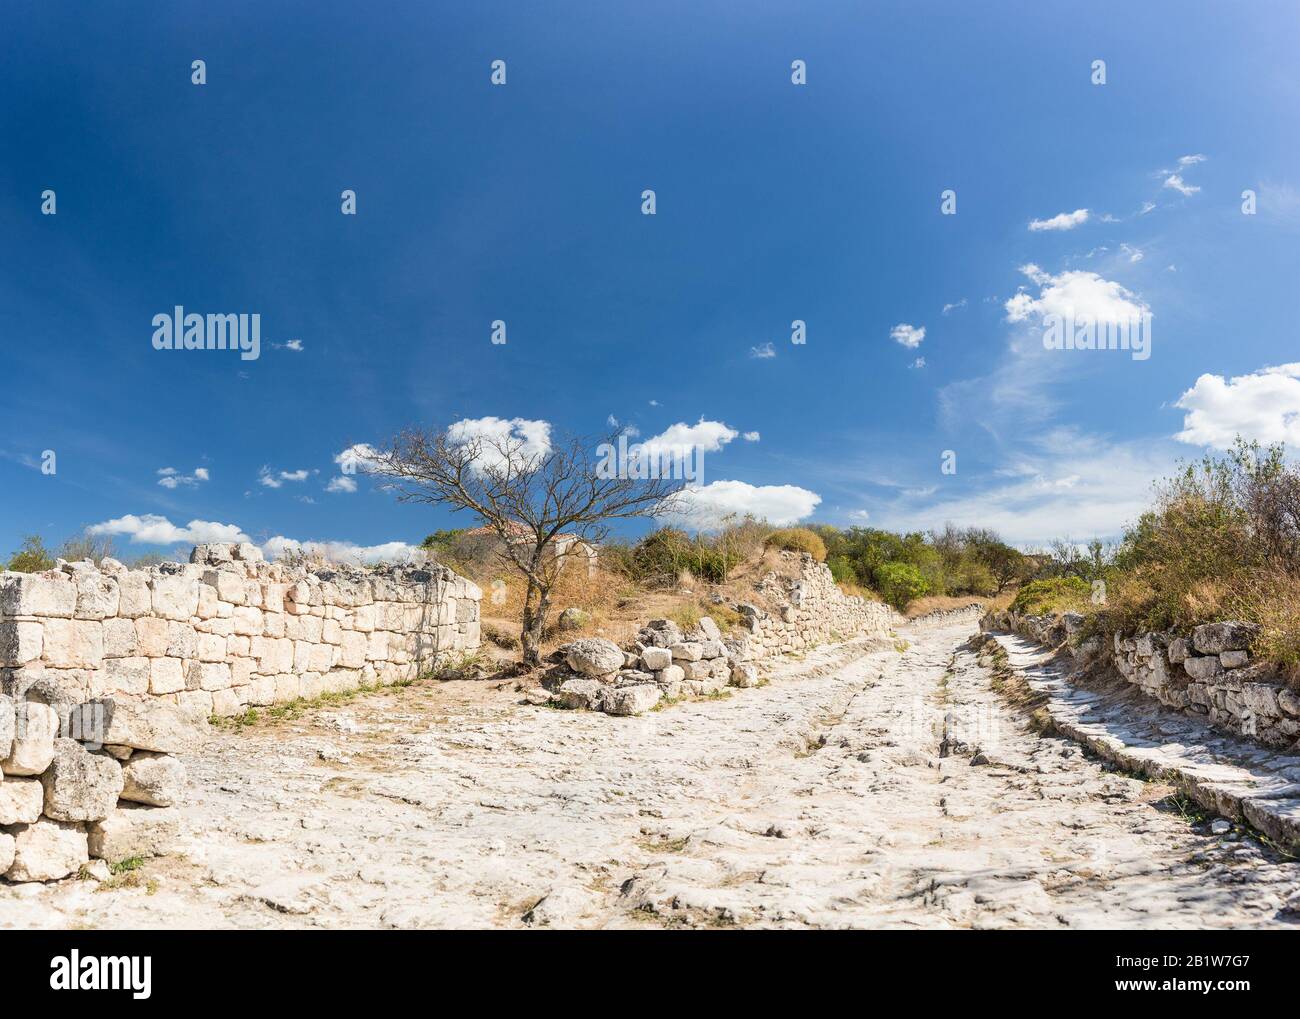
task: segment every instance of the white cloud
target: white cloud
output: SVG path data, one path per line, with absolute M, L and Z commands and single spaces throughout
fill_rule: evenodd
M 1202 154 L 1194 154 L 1180 157 L 1178 162 L 1179 168 L 1185 168 L 1205 161 L 1207 157 Z
M 492 416 L 475 419 L 463 419 L 451 425 L 447 431 L 448 440 L 454 445 L 466 446 L 480 443 L 474 465 L 479 470 L 499 469 L 506 463 L 508 454 L 516 458 L 519 464 L 530 464 L 551 452 L 551 424 L 544 420 L 532 420 L 520 418 L 504 419 Z
M 297 339 L 291 339 L 284 344 L 285 348 L 294 352 L 299 352 L 303 351 L 304 347 L 301 340 Z
M 1170 174 L 1164 179 L 1163 187 L 1176 190 L 1185 196 L 1193 195 L 1201 190 L 1199 186 L 1187 184 L 1179 174 Z
M 793 485 L 755 486 L 739 481 L 716 481 L 707 485 L 687 488 L 681 492 L 674 512 L 661 518 L 668 522 L 700 530 L 712 530 L 722 526 L 725 518 L 731 515 L 742 518 L 747 515 L 766 520 L 775 525 L 782 526 L 794 523 L 809 516 L 821 501 L 821 497 L 813 492 Z
M 641 444 L 646 454 L 652 456 L 667 454 L 690 447 L 696 447 L 703 453 L 716 452 L 739 435 L 738 431 L 721 422 L 706 420 L 702 417 L 695 426 L 680 422 L 670 426 L 658 435 L 648 439 Z
M 1182 430 L 1174 437 L 1183 442 L 1222 449 L 1230 447 L 1237 436 L 1263 443 L 1285 442 L 1290 447 L 1300 447 L 1300 361 L 1262 369 L 1253 373 L 1226 379 L 1221 375 L 1202 374 L 1190 389 L 1183 393 L 1175 405 L 1186 412 Z
M 910 349 L 916 349 L 924 339 L 926 334 L 925 327 L 915 327 L 906 323 L 899 323 L 890 331 L 890 337 L 904 347 Z
M 742 438 L 746 441 L 751 442 L 759 442 L 761 437 L 759 431 L 748 431 L 743 434 Z
M 1118 282 L 1105 280 L 1094 272 L 1075 270 L 1052 276 L 1033 264 L 1021 267 L 1021 272 L 1040 287 L 1037 299 L 1022 291 L 1004 303 L 1008 322 L 1023 322 L 1033 316 L 1055 315 L 1063 318 L 1071 316 L 1077 321 L 1092 321 L 1100 324 L 1129 322 L 1151 310 Z
M 1120 247 L 1122 253 L 1126 254 L 1130 263 L 1136 263 L 1140 261 L 1144 258 L 1144 252 L 1140 249 L 1125 243 L 1121 243 Z
M 159 475 L 158 485 L 173 490 L 179 487 L 196 487 L 199 483 L 210 480 L 209 470 L 205 468 L 197 468 L 189 475 L 182 474 L 175 469 L 170 467 L 160 468 L 156 473 Z
M 331 479 L 326 486 L 326 492 L 332 492 L 353 493 L 357 491 L 357 484 L 354 478 L 344 475 L 340 475 Z
M 1069 213 L 1063 212 L 1047 219 L 1036 219 L 1031 221 L 1028 227 L 1030 231 L 1063 231 L 1070 230 L 1087 221 L 1089 217 L 1089 209 L 1083 208 Z
M 88 532 L 95 535 L 111 535 L 128 537 L 131 543 L 165 545 L 181 543 L 198 544 L 210 542 L 247 542 L 252 540 L 235 525 L 193 519 L 183 528 L 172 524 L 166 517 L 150 514 L 139 516 L 130 514 L 90 526 Z
M 751 358 L 762 359 L 769 359 L 777 356 L 772 342 L 766 342 L 750 348 L 749 355 Z
M 859 509 L 848 512 L 848 518 L 857 523 L 866 523 L 870 518 L 869 512 L 865 510 Z
M 918 357 L 911 363 L 910 368 L 918 369 L 926 367 L 927 362 L 925 357 Z
M 963 297 L 959 301 L 945 304 L 942 309 L 942 314 L 947 315 L 952 311 L 966 307 L 968 303 L 967 298 Z
M 285 482 L 301 482 L 307 479 L 311 472 L 306 469 L 274 472 L 269 466 L 265 465 L 259 469 L 259 484 L 274 489 L 282 487 Z
M 339 466 L 342 473 L 329 481 L 324 489 L 328 492 L 355 493 L 358 486 L 353 475 L 357 472 L 378 472 L 379 465 L 376 459 L 378 451 L 368 443 L 357 443 L 348 447 L 333 457 L 333 462 Z M 270 487 L 279 487 L 278 483 Z

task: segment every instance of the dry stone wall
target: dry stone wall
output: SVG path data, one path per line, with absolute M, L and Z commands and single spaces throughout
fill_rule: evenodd
M 1253 660 L 1249 648 L 1256 629 L 1252 624 L 1235 620 L 1198 625 L 1187 636 L 1169 632 L 1153 632 L 1129 635 L 1115 634 L 1108 642 L 1097 636 L 1082 638 L 1084 617 L 1075 613 L 1045 616 L 1024 616 L 1007 611 L 986 617 L 981 623 L 986 628 L 1010 630 L 1050 646 L 1060 646 L 1087 669 L 1110 666 L 1143 693 L 1180 712 L 1205 718 L 1224 731 L 1251 738 L 1271 747 L 1296 749 L 1300 733 L 1300 698 L 1271 663 Z
M 197 715 L 232 715 L 250 707 L 413 678 L 441 657 L 478 648 L 480 589 L 441 566 L 420 564 L 368 569 L 344 567 L 322 568 L 266 563 L 257 547 L 243 544 L 197 546 L 188 564 L 170 563 L 136 572 L 108 558 L 97 568 L 91 563 L 61 563 L 58 569 L 36 574 L 0 573 L 0 691 L 22 701 L 35 689 L 47 703 L 71 706 L 102 698 L 159 698 Z
M 187 564 L 171 563 L 135 572 L 108 558 L 100 565 L 60 562 L 57 569 L 36 574 L 0 573 L 0 876 L 11 881 L 54 881 L 110 861 L 164 851 L 175 829 L 167 809 L 185 796 L 185 769 L 177 754 L 189 748 L 208 714 L 231 715 L 253 706 L 414 678 L 441 659 L 479 647 L 479 588 L 441 566 L 421 564 L 371 569 L 323 568 L 266 563 L 254 545 L 198 545 Z
M 805 553 L 782 552 L 799 570 L 796 578 L 771 572 L 757 586 L 775 611 L 768 612 L 751 603 L 735 605 L 744 625 L 726 637 L 712 618 L 704 615 L 694 627 L 684 630 L 670 619 L 650 620 L 640 631 L 636 640 L 624 648 L 602 638 L 585 638 L 559 648 L 554 665 L 535 694 L 539 704 L 549 701 L 562 707 L 604 711 L 612 715 L 638 715 L 667 700 L 714 695 L 728 686 L 745 688 L 759 685 L 759 659 L 791 652 L 861 636 L 885 637 L 900 618 L 888 606 L 841 593 L 828 568 Z

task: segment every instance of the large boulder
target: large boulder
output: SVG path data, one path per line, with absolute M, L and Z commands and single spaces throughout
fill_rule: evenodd
M 1253 637 L 1258 633 L 1259 627 L 1251 623 L 1238 621 L 1226 621 L 1201 625 L 1194 628 L 1192 638 L 1195 649 L 1202 654 L 1219 654 L 1226 651 L 1247 650 Z
M 149 807 L 124 804 L 103 820 L 88 826 L 88 849 L 91 856 L 113 862 L 137 856 L 159 856 L 169 852 L 178 835 L 178 825 L 171 811 L 160 811 Z
M 729 679 L 731 686 L 742 688 L 751 688 L 757 686 L 759 681 L 758 667 L 752 663 L 741 663 L 732 666 Z
M 563 707 L 573 709 L 595 709 L 600 706 L 602 693 L 606 685 L 595 679 L 571 679 L 564 682 L 555 693 L 554 699 Z
M 659 686 L 653 683 L 604 689 L 602 699 L 602 708 L 607 714 L 625 716 L 638 715 L 655 706 L 662 699 L 663 693 Z
M 53 757 L 55 739 L 59 729 L 59 717 L 54 709 L 43 703 L 25 701 L 14 704 L 15 722 L 14 738 L 10 753 L 0 764 L 0 770 L 6 775 L 28 776 L 40 774 L 48 768 Z
M 587 676 L 601 676 L 617 672 L 624 664 L 624 653 L 615 643 L 603 638 L 585 638 L 569 644 L 566 649 L 566 663 L 575 671 Z
M 658 647 L 667 648 L 674 644 L 682 641 L 682 632 L 676 623 L 667 619 L 656 619 L 648 622 L 639 633 L 639 638 L 644 645 Z
M 99 742 L 106 744 L 162 753 L 177 753 L 186 751 L 194 745 L 206 726 L 205 720 L 169 703 L 158 701 L 105 700 L 101 702 L 105 721 L 105 731 Z
M 183 764 L 173 756 L 148 752 L 137 752 L 122 765 L 123 785 L 120 799 L 160 807 L 171 806 L 182 799 L 186 783 L 186 773 Z
M 13 882 L 57 880 L 75 874 L 89 859 L 87 833 L 80 824 L 42 818 L 34 823 L 16 826 L 10 830 L 14 840 L 14 859 L 4 876 Z
M 10 777 L 0 783 L 0 825 L 26 824 L 35 822 L 41 814 L 43 808 L 44 794 L 42 783 L 36 778 Z
M 15 841 L 12 835 L 0 830 L 0 876 L 9 870 L 12 865 L 15 854 Z
M 590 614 L 577 607 L 568 607 L 559 614 L 557 621 L 558 629 L 568 631 L 580 629 L 590 621 Z
M 645 668 L 650 671 L 658 671 L 667 667 L 672 664 L 672 653 L 666 648 L 647 646 L 641 653 L 641 660 Z
M 110 756 L 89 754 L 76 740 L 62 738 L 55 740 L 53 760 L 40 779 L 44 790 L 44 815 L 55 820 L 77 822 L 102 820 L 112 812 L 123 789 L 122 767 Z

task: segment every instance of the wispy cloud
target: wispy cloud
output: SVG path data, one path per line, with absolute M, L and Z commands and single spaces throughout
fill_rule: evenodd
M 749 351 L 749 357 L 757 359 L 768 359 L 777 357 L 773 343 L 769 342 L 764 343 L 751 347 Z
M 179 487 L 197 487 L 200 483 L 209 481 L 211 477 L 207 468 L 196 468 L 191 474 L 184 474 L 171 467 L 165 467 L 157 470 L 158 480 L 158 485 L 173 491 Z
M 1083 208 L 1068 213 L 1063 212 L 1047 219 L 1034 219 L 1029 224 L 1028 229 L 1035 232 L 1046 231 L 1064 231 L 1073 229 L 1087 221 L 1089 217 L 1089 209 Z

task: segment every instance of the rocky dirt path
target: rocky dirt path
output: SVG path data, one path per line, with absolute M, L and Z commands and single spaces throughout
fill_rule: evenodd
M 824 649 L 774 669 L 771 684 L 718 699 L 680 704 L 637 719 L 524 706 L 514 690 L 477 682 L 421 685 L 365 696 L 345 706 L 216 736 L 190 763 L 195 800 L 181 812 L 186 835 L 176 855 L 148 863 L 126 886 L 98 890 L 92 882 L 0 887 L 0 926 L 401 927 L 415 926 L 1180 927 L 1285 926 L 1300 922 L 1298 865 L 1235 833 L 1211 835 L 1208 821 L 1191 822 L 1168 804 L 1169 790 L 1103 768 L 1065 740 L 1039 738 L 990 686 L 989 675 L 963 643 L 975 626 L 970 620 L 903 631 L 899 648 L 859 643 Z

